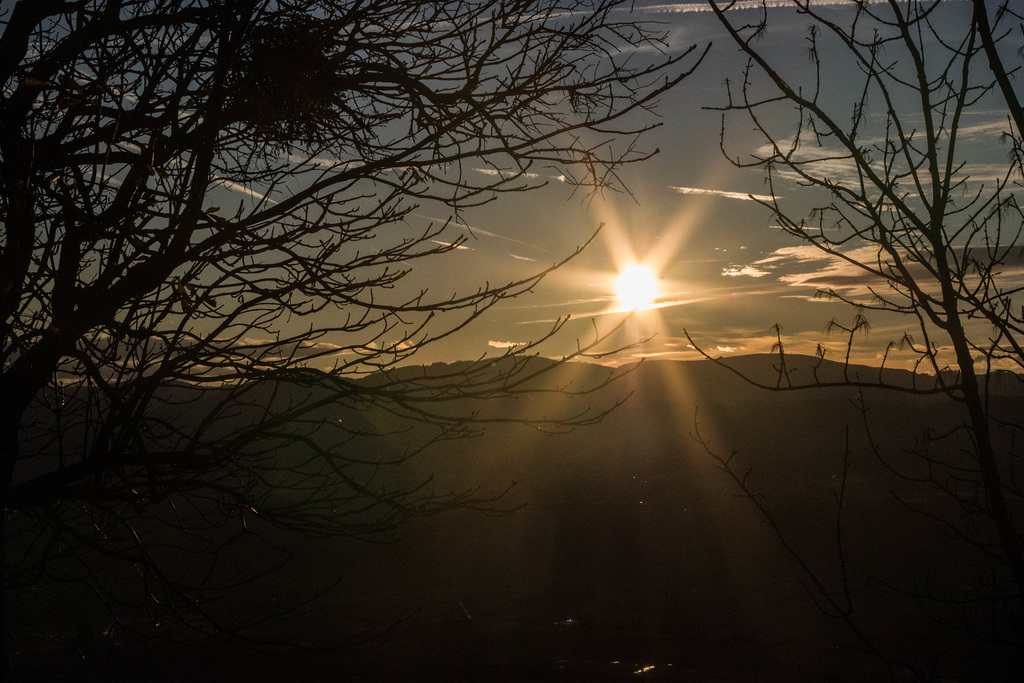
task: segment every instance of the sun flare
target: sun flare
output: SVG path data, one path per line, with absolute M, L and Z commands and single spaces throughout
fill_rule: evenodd
M 642 309 L 647 308 L 653 305 L 658 296 L 658 282 L 656 276 L 649 267 L 642 265 L 633 265 L 622 271 L 616 282 L 616 292 L 617 298 L 623 308 L 627 310 Z

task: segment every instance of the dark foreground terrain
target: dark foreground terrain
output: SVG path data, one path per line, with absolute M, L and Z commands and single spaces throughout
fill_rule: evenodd
M 336 588 L 289 614 L 273 618 L 247 632 L 256 643 L 289 640 L 309 649 L 273 654 L 267 644 L 178 643 L 173 626 L 166 639 L 139 642 L 120 634 L 97 613 L 75 614 L 73 596 L 58 596 L 50 630 L 21 631 L 5 619 L 5 678 L 136 680 L 609 680 L 645 678 L 691 680 L 884 679 L 905 671 L 865 651 L 865 642 L 896 662 L 909 662 L 926 672 L 953 680 L 1021 680 L 1021 642 L 988 646 L 958 628 L 978 616 L 938 602 L 922 602 L 908 593 L 950 588 L 965 595 L 974 584 L 972 556 L 927 516 L 957 515 L 934 484 L 901 480 L 886 465 L 916 467 L 910 455 L 899 453 L 927 428 L 943 429 L 964 420 L 944 398 L 868 393 L 866 400 L 875 438 L 889 458 L 885 464 L 868 451 L 854 390 L 847 388 L 783 394 L 757 391 L 707 363 L 651 363 L 622 379 L 609 391 L 632 397 L 599 425 L 550 437 L 509 426 L 490 430 L 486 437 L 438 449 L 417 461 L 407 477 L 432 472 L 439 489 L 497 491 L 517 481 L 501 503 L 516 511 L 498 516 L 465 509 L 408 523 L 382 542 L 289 540 L 291 561 L 268 582 L 240 590 L 223 608 L 238 618 L 288 605 L 337 581 Z M 775 532 L 691 435 L 696 420 L 713 449 L 736 456 L 752 487 L 772 511 L 778 527 L 804 566 L 787 553 Z M 862 641 L 839 619 L 816 607 L 814 581 L 839 596 L 844 568 Z M 998 400 L 1009 416 L 1024 414 L 1020 391 L 1008 389 Z M 837 499 L 848 453 L 842 517 L 837 517 Z M 746 358 L 754 371 L 767 361 Z M 928 514 L 912 513 L 909 502 Z

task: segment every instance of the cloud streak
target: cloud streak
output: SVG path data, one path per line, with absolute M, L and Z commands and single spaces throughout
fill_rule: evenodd
M 223 186 L 227 189 L 249 195 L 250 196 L 261 201 L 265 201 L 276 205 L 278 202 L 266 196 L 240 184 L 220 177 L 215 178 L 215 183 Z
M 609 308 L 597 311 L 574 313 L 569 317 L 575 320 L 594 318 L 610 315 L 628 315 L 634 313 L 643 313 L 649 311 L 688 305 L 713 300 L 717 297 L 701 297 L 685 299 L 674 299 L 662 301 L 640 308 L 635 311 L 619 308 Z M 564 302 L 557 302 L 535 306 L 523 306 L 515 308 L 542 308 L 559 307 L 563 309 L 571 306 L 592 303 L 606 302 L 610 300 L 606 298 L 582 301 Z M 515 324 L 525 325 L 532 324 L 549 324 L 564 319 L 564 317 L 554 317 L 519 321 Z
M 769 271 L 757 268 L 756 266 L 732 266 L 722 269 L 722 275 L 732 277 L 742 276 L 757 277 L 763 277 L 769 275 Z
M 524 345 L 520 342 L 506 341 L 501 341 L 491 340 L 487 342 L 489 346 L 500 349 L 506 349 Z
M 434 239 L 430 241 L 444 247 L 448 247 L 454 250 L 471 250 L 471 248 L 463 245 L 459 244 L 458 245 L 453 242 L 448 242 Z
M 509 179 L 517 177 L 536 178 L 542 177 L 539 174 L 516 170 L 508 170 L 489 168 L 475 168 L 474 170 L 479 173 L 486 175 L 500 177 L 504 179 Z
M 635 8 L 639 11 L 661 14 L 688 13 L 706 13 L 712 10 L 704 0 L 697 2 L 687 2 L 653 5 Z M 721 5 L 728 5 L 730 11 L 743 10 L 759 10 L 765 7 L 772 9 L 795 8 L 790 0 L 736 0 Z M 847 6 L 851 4 L 849 0 L 808 0 L 808 4 L 813 8 L 820 7 Z M 867 0 L 868 4 L 879 4 L 886 0 Z
M 548 250 L 530 243 L 519 240 L 471 226 L 448 219 L 448 220 L 420 214 L 414 214 L 420 217 L 428 220 L 442 222 L 450 226 L 464 230 L 470 233 L 472 237 L 483 236 L 506 241 L 514 243 L 547 253 L 553 253 Z M 523 257 L 516 256 L 515 258 L 527 260 Z
M 516 178 L 524 178 L 533 179 L 542 178 L 554 180 L 562 183 L 566 182 L 566 176 L 562 174 L 556 176 L 540 174 L 513 169 L 473 168 L 477 172 L 486 175 L 499 177 L 504 180 L 508 180 Z
M 681 194 L 715 196 L 733 199 L 751 201 L 772 201 L 773 197 L 769 195 L 765 195 L 737 192 L 708 189 L 670 186 L 671 189 Z

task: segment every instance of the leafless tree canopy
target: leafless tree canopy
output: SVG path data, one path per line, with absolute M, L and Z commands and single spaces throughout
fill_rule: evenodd
M 669 56 L 655 27 L 636 25 L 616 0 L 364 0 L 25 0 L 5 9 L 0 49 L 3 238 L 0 253 L 3 367 L 0 431 L 5 517 L 5 589 L 75 576 L 71 561 L 87 579 L 97 556 L 136 567 L 147 595 L 165 608 L 251 576 L 247 569 L 219 574 L 218 555 L 256 524 L 322 535 L 375 533 L 419 514 L 488 502 L 473 492 L 436 491 L 421 480 L 385 485 L 381 470 L 405 461 L 431 443 L 472 435 L 484 424 L 508 419 L 485 408 L 486 400 L 547 389 L 538 376 L 551 367 L 530 346 L 431 375 L 391 370 L 503 300 L 526 292 L 559 263 L 516 282 L 485 282 L 469 292 L 438 292 L 408 284 L 413 263 L 427 265 L 466 239 L 445 223 L 416 226 L 415 208 L 439 205 L 455 219 L 460 209 L 538 187 L 540 177 L 563 176 L 568 187 L 594 193 L 615 184 L 617 167 L 649 156 L 636 145 L 658 96 L 684 78 L 703 58 L 694 47 Z M 537 428 L 556 430 L 597 419 L 601 411 L 580 408 L 521 418 Z M 374 439 L 408 430 L 408 420 L 421 425 L 392 459 L 380 463 Z M 158 548 L 192 549 L 207 562 L 174 574 Z
M 966 629 L 997 640 L 1008 622 L 1020 641 L 1024 626 L 1021 598 L 1024 593 L 1024 481 L 1020 446 L 1024 420 L 991 410 L 1001 371 L 1024 371 L 1024 268 L 1024 213 L 1019 199 L 1024 182 L 1024 116 L 1018 96 L 1024 21 L 1014 3 L 977 0 L 955 20 L 943 20 L 941 13 L 956 8 L 939 2 L 852 2 L 844 8 L 817 9 L 813 2 L 793 1 L 809 28 L 803 45 L 810 64 L 801 75 L 773 59 L 760 40 L 772 30 L 771 11 L 739 12 L 729 3 L 710 3 L 713 10 L 749 63 L 741 78 L 730 83 L 723 111 L 722 150 L 736 165 L 762 167 L 773 198 L 763 202 L 780 229 L 840 263 L 863 288 L 827 288 L 818 295 L 847 302 L 857 310 L 851 325 L 834 320 L 825 329 L 840 334 L 848 349 L 868 327 L 868 315 L 897 315 L 906 320 L 906 333 L 880 353 L 883 368 L 897 348 L 912 354 L 917 364 L 913 382 L 893 384 L 882 369 L 873 377 L 855 376 L 849 369 L 840 376 L 793 381 L 779 334 L 779 379 L 769 388 L 782 390 L 840 385 L 943 394 L 963 406 L 964 424 L 922 438 L 917 468 L 894 473 L 910 480 L 927 481 L 957 504 L 958 514 L 935 519 L 969 545 L 964 564 L 975 564 L 979 580 L 970 595 L 922 595 L 928 603 L 989 604 L 988 623 L 961 617 Z M 999 111 L 991 136 L 1003 136 L 1006 162 L 994 170 L 977 165 L 970 130 L 980 119 L 971 115 Z M 735 155 L 732 132 L 752 128 L 762 137 L 756 152 L 748 157 Z M 740 473 L 732 472 L 746 493 L 753 495 Z M 1020 375 L 1006 374 L 1001 382 L 1018 382 Z

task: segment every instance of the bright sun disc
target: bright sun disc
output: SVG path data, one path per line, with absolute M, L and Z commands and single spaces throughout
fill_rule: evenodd
M 616 291 L 617 297 L 623 308 L 629 310 L 646 308 L 652 306 L 658 295 L 658 286 L 657 279 L 651 269 L 642 265 L 634 265 L 625 269 L 619 276 L 616 282 Z

